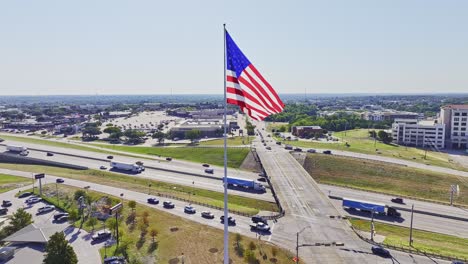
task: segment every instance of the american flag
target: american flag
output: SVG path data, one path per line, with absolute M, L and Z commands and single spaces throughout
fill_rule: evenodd
M 280 112 L 284 109 L 284 105 L 275 91 L 267 81 L 263 77 L 242 52 L 233 40 L 227 31 L 225 32 L 226 40 L 226 89 L 227 103 L 231 104 L 238 105 L 243 112 L 247 114 L 253 119 L 258 120 L 262 120 L 268 116 Z

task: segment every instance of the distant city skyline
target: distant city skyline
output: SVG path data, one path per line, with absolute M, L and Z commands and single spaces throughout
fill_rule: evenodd
M 135 2 L 115 0 L 68 2 L 30 0 L 21 2 L 10 1 L 0 4 L 0 58 L 0 95 L 40 95 L 199 94 L 223 94 L 223 41 L 222 24 L 227 22 L 227 28 L 235 41 L 264 76 L 280 94 L 350 94 L 354 93 L 375 94 L 425 94 L 468 93 L 468 35 L 466 31 L 468 2 L 452 0 L 445 1 L 425 0 L 387 2 L 367 0 L 357 2 L 341 0 L 323 2 L 315 1 L 238 1 L 234 2 L 210 0 L 199 2 L 141 1 Z

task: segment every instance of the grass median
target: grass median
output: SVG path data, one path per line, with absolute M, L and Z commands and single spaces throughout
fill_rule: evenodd
M 222 260 L 223 244 L 223 233 L 222 229 L 215 228 L 180 217 L 174 215 L 145 205 L 137 204 L 134 212 L 129 206 L 129 200 L 123 200 L 124 207 L 120 212 L 119 227 L 120 247 L 113 246 L 99 249 L 102 259 L 106 253 L 109 256 L 126 256 L 129 263 L 180 263 L 183 254 L 186 263 L 217 263 Z M 229 243 L 230 257 L 234 263 L 244 263 L 244 256 L 252 243 L 254 247 L 253 254 L 258 261 L 253 263 L 288 263 L 293 255 L 288 251 L 264 241 L 242 236 L 231 234 Z M 82 189 L 64 185 L 59 186 L 59 202 L 57 198 L 55 184 L 46 184 L 43 190 L 43 199 L 54 204 L 66 205 L 66 210 L 76 210 L 78 205 L 74 198 L 75 191 Z M 94 201 L 106 201 L 110 207 L 120 202 L 121 198 L 98 192 L 89 190 L 85 193 Z M 104 222 L 98 220 L 94 225 L 95 230 L 101 229 L 105 226 L 113 232 L 114 218 L 112 216 Z M 92 233 L 93 228 L 88 217 L 82 228 Z M 91 206 L 92 210 L 100 211 L 101 206 Z M 82 220 L 78 220 L 73 224 L 78 227 Z M 203 221 L 220 221 L 217 219 L 207 219 Z M 236 248 L 238 238 L 241 249 Z M 177 207 L 169 210 L 183 210 Z M 155 234 L 154 239 L 151 233 Z M 198 212 L 197 217 L 201 217 Z M 159 204 L 157 207 L 162 208 Z
M 468 239 L 464 238 L 432 232 L 413 229 L 413 244 L 410 248 L 409 241 L 409 228 L 377 222 L 375 222 L 375 229 L 378 234 L 386 237 L 383 243 L 395 246 L 423 251 L 430 253 L 465 259 L 468 258 Z M 352 218 L 349 220 L 355 228 L 362 231 L 370 232 L 370 221 Z
M 46 166 L 34 165 L 14 164 L 0 163 L 0 168 L 39 173 L 44 173 L 65 178 L 69 178 L 79 180 L 121 188 L 144 193 L 156 194 L 157 193 L 166 194 L 185 199 L 189 199 L 193 201 L 219 207 L 223 207 L 223 193 L 198 188 L 142 178 L 104 171 L 94 170 L 90 169 L 86 170 L 78 170 L 68 169 Z M 277 212 L 278 209 L 275 203 L 271 202 L 254 199 L 236 195 L 229 195 L 229 209 L 252 215 L 262 211 L 270 211 Z
M 220 166 L 224 166 L 224 148 L 215 148 L 209 147 L 205 148 L 201 147 L 156 147 L 134 146 L 99 144 L 98 146 L 103 148 L 131 153 L 157 156 L 170 157 L 177 159 L 185 160 L 202 163 L 207 163 Z M 250 150 L 249 148 L 228 148 L 228 167 L 239 168 L 246 157 Z
M 351 187 L 364 190 L 375 191 L 395 195 L 401 195 L 426 199 L 435 201 L 448 202 L 449 192 L 449 188 L 451 184 L 458 184 L 462 190 L 468 188 L 468 178 L 460 177 L 453 175 L 412 168 L 394 164 L 340 156 L 317 154 L 308 154 L 304 163 L 304 167 L 314 179 L 321 183 L 328 184 L 332 184 L 345 187 Z M 455 197 L 454 204 L 468 205 L 468 192 L 461 191 L 459 196 Z
M 16 176 L 5 174 L 1 174 L 0 172 L 0 193 L 6 192 L 20 187 L 28 184 L 32 183 L 31 180 L 27 179 L 23 177 Z
M 468 171 L 468 168 L 453 161 L 448 154 L 429 150 L 427 152 L 423 149 L 412 147 L 407 147 L 394 144 L 387 144 L 377 141 L 369 137 L 368 129 L 354 129 L 356 130 L 351 130 L 333 133 L 333 136 L 339 138 L 340 142 L 335 142 L 323 143 L 315 141 L 284 141 L 284 143 L 299 147 L 338 150 L 390 157 L 435 166 L 439 166 L 459 170 Z M 349 143 L 349 147 L 345 146 L 345 142 Z M 276 140 L 283 140 L 277 137 L 276 137 Z

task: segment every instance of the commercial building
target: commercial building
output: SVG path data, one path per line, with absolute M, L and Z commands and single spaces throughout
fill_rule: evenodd
M 313 137 L 316 133 L 321 134 L 323 133 L 323 129 L 319 126 L 293 126 L 291 131 L 294 136 L 301 137 Z
M 364 112 L 361 116 L 363 119 L 371 121 L 393 121 L 396 119 L 416 119 L 421 118 L 420 114 L 411 112 L 395 111 L 390 110 L 387 110 L 383 111 L 378 111 Z
M 424 147 L 436 149 L 441 149 L 445 148 L 445 124 L 439 124 L 436 120 L 432 120 L 419 121 L 416 119 L 396 119 L 392 125 L 392 133 L 393 141 L 398 144 L 403 145 L 420 147 Z
M 447 141 L 447 145 L 451 148 L 460 149 L 468 149 L 468 105 L 446 105 L 441 108 L 440 118 L 441 122 L 446 125 L 446 130 L 445 137 Z

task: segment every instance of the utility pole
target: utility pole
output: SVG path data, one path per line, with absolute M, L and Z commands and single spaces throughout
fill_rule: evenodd
M 374 241 L 374 234 L 375 230 L 374 221 L 374 210 L 372 207 L 372 214 L 371 212 L 372 217 L 371 222 L 371 241 Z
M 56 181 L 56 190 L 57 202 L 60 207 L 59 200 L 58 185 L 58 184 Z
M 414 204 L 412 205 L 411 214 L 410 230 L 410 234 L 409 243 L 410 247 L 412 247 L 413 239 L 412 240 L 413 228 L 413 218 L 414 208 Z
M 299 232 L 297 232 L 296 237 L 296 261 L 294 262 L 298 263 L 299 261 Z
M 453 200 L 455 185 L 451 185 L 450 192 L 450 204 L 452 207 L 453 203 Z

